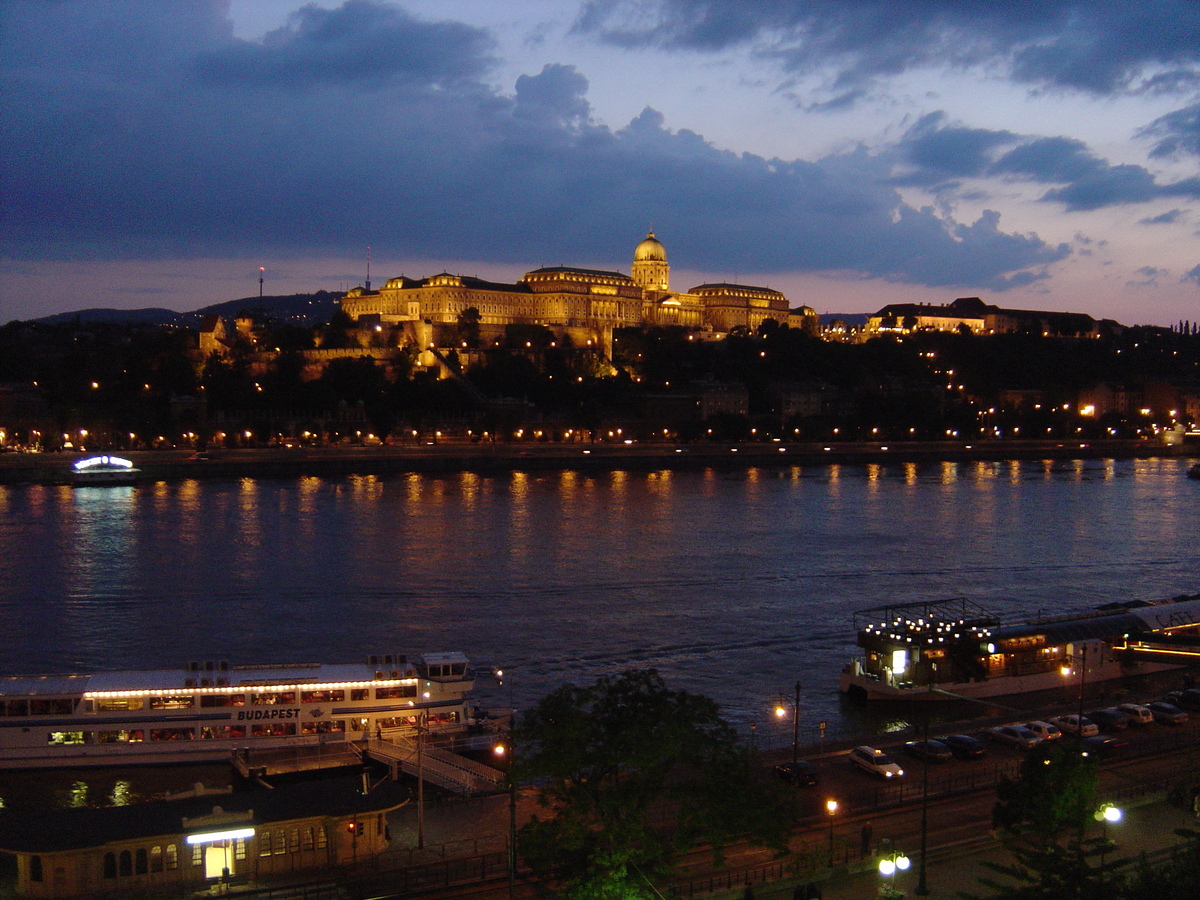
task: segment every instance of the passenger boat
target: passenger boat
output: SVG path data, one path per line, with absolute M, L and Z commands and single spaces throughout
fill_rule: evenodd
M 867 653 L 851 660 L 840 675 L 840 690 L 851 698 L 865 700 L 945 700 L 1002 697 L 1042 691 L 1069 689 L 1073 693 L 1106 682 L 1200 663 L 1200 593 L 1153 602 L 1116 603 L 1071 614 L 1007 624 L 983 608 L 964 599 L 891 605 L 862 611 L 855 615 L 857 642 Z
M 474 685 L 474 672 L 463 653 L 450 652 L 419 655 L 410 661 L 405 655 L 379 655 L 362 664 L 233 665 L 223 662 L 190 663 L 186 669 L 54 675 L 0 677 L 0 768 L 35 768 L 216 761 L 229 759 L 233 751 L 302 747 L 388 735 L 466 732 L 468 724 L 468 696 Z
M 72 465 L 71 480 L 76 485 L 99 485 L 130 484 L 136 482 L 141 472 L 130 460 L 118 456 L 103 455 L 79 459 Z

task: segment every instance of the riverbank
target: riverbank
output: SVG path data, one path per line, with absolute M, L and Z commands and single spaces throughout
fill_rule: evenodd
M 437 443 L 378 446 L 224 449 L 197 454 L 190 450 L 119 451 L 140 469 L 142 481 L 244 477 L 287 478 L 312 476 L 388 475 L 392 474 L 579 470 L 587 473 L 618 470 L 779 468 L 798 465 L 853 464 L 886 464 L 981 461 L 1175 457 L 1194 455 L 1195 449 L 1136 440 L 1075 441 L 1037 441 L 845 443 L 639 443 L 635 444 Z M 85 453 L 0 453 L 0 484 L 36 483 L 68 484 L 70 464 Z

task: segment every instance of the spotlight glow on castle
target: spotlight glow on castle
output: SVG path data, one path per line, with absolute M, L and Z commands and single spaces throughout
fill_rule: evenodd
M 784 294 L 769 288 L 727 283 L 704 283 L 685 292 L 671 291 L 666 249 L 652 231 L 636 246 L 630 274 L 572 267 L 544 267 L 528 272 L 514 285 L 444 272 L 424 279 L 392 278 L 377 292 L 368 286 L 351 289 L 342 300 L 342 311 L 362 324 L 374 321 L 381 325 L 412 327 L 418 346 L 448 345 L 442 337 L 473 308 L 478 314 L 479 333 L 485 344 L 498 340 L 509 325 L 540 325 L 578 346 L 592 345 L 610 353 L 613 329 L 642 326 L 679 326 L 716 335 L 726 334 L 736 329 L 756 330 L 766 320 L 796 324 L 816 314 L 807 306 L 792 311 Z

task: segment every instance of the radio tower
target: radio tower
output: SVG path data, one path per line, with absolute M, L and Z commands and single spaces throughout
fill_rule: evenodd
M 260 266 L 260 275 L 259 279 L 260 293 L 260 300 L 263 296 L 263 287 L 265 267 Z

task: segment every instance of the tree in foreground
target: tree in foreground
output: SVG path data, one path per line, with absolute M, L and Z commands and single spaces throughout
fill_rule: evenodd
M 998 787 L 998 801 L 993 813 L 993 823 L 1014 860 L 1011 864 L 984 864 L 1013 883 L 1004 883 L 991 878 L 980 878 L 981 883 L 993 890 L 990 896 L 1019 900 L 1057 900 L 1108 897 L 1103 861 L 1107 848 L 1102 838 L 1086 839 L 1088 823 L 1094 824 L 1098 762 L 1095 757 L 1082 752 L 1076 741 L 1064 740 L 1032 749 L 1024 759 L 1017 780 L 1003 779 Z M 1101 864 L 1092 865 L 1098 856 Z
M 563 896 L 575 900 L 623 900 L 658 896 L 652 885 L 669 874 L 676 854 L 703 841 L 711 845 L 716 865 L 722 864 L 725 844 L 740 838 L 784 852 L 790 825 L 782 795 L 743 746 L 710 698 L 669 689 L 655 670 L 630 670 L 616 676 L 605 676 L 589 687 L 564 686 L 554 691 L 521 716 L 514 734 L 519 775 L 542 783 L 538 801 L 547 809 L 520 830 L 519 845 L 523 858 L 542 879 L 559 887 Z

